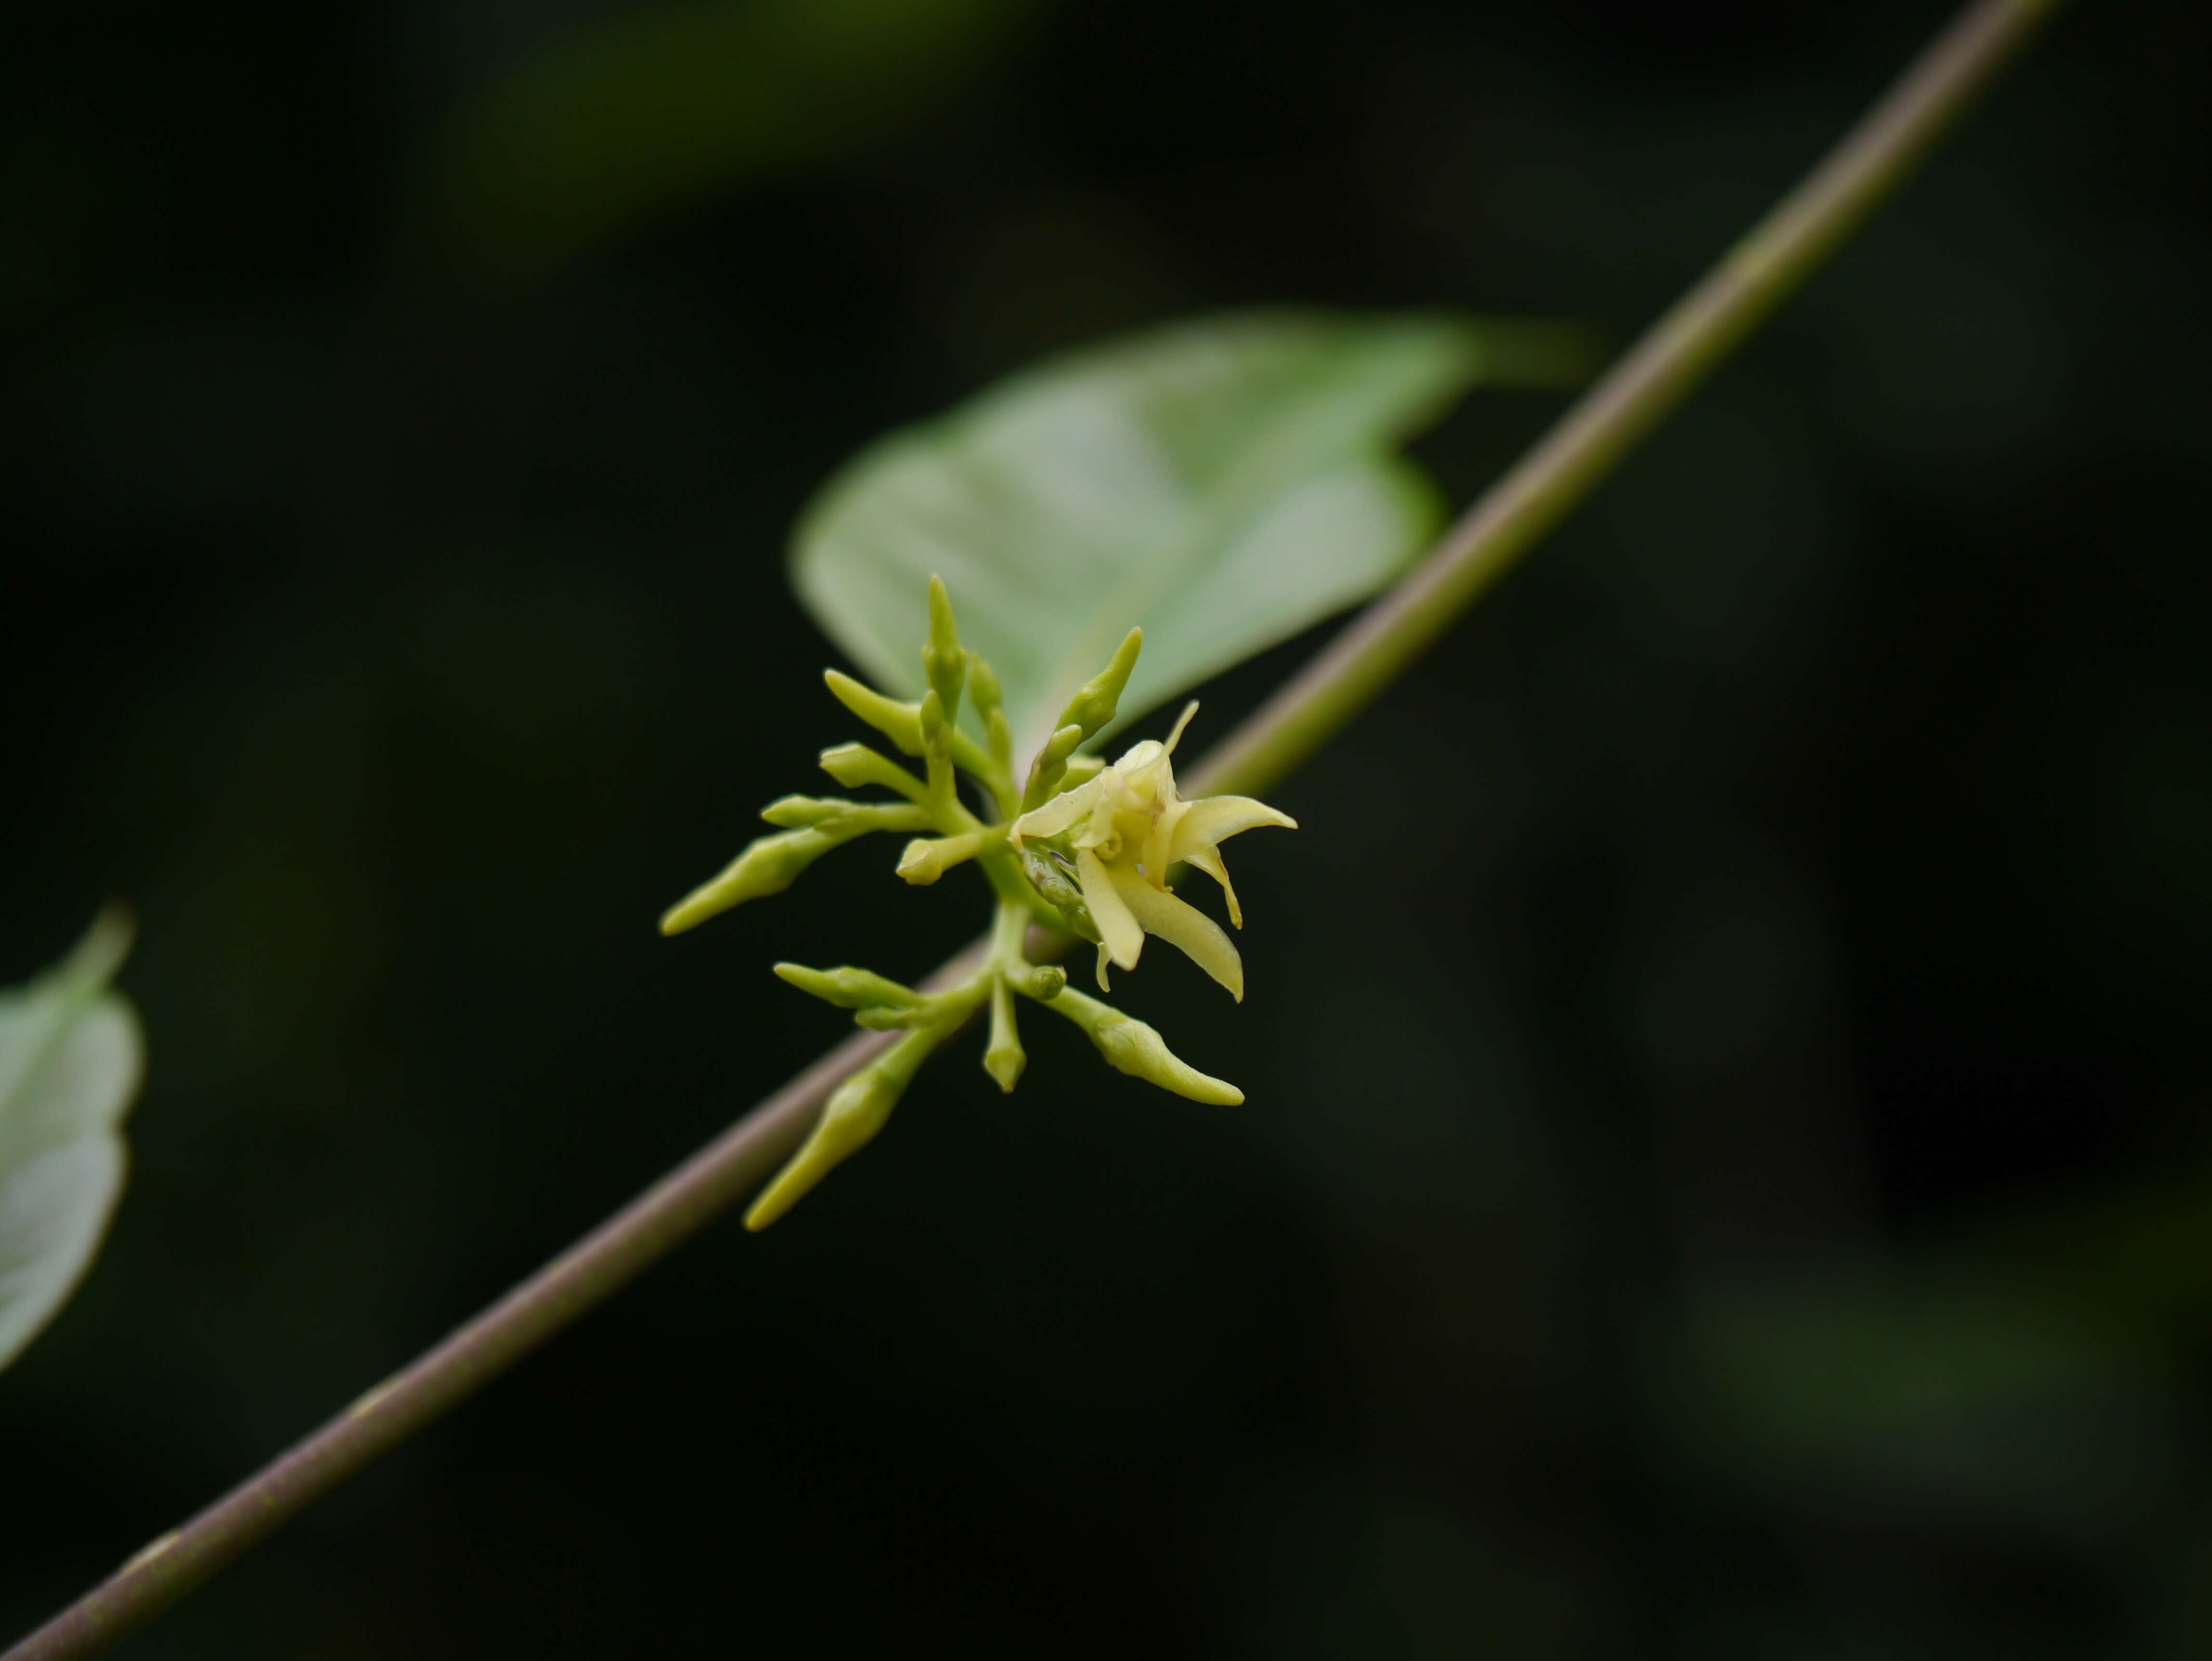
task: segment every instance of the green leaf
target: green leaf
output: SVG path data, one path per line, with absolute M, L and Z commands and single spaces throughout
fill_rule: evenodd
M 1382 587 L 1424 546 L 1441 520 L 1437 492 L 1393 447 L 1431 420 L 1497 362 L 1486 330 L 1458 318 L 1268 312 L 1189 321 L 1070 355 L 1018 375 L 939 419 L 896 433 L 861 454 L 829 484 L 800 521 L 793 574 L 800 597 L 831 637 L 888 691 L 919 697 L 928 576 L 944 576 L 963 638 L 996 669 L 1022 758 L 1035 751 L 1062 702 L 1101 666 L 1129 626 L 1142 625 L 1145 648 L 1120 714 L 1123 721 Z M 1515 378 L 1533 374 L 1524 350 Z
M 128 948 L 131 928 L 119 913 L 105 913 L 69 959 L 23 989 L 0 992 L 0 1368 L 12 1361 L 66 1301 L 95 1254 L 123 1183 L 126 1153 L 117 1127 L 140 1084 L 143 1045 L 130 1006 L 106 985 Z

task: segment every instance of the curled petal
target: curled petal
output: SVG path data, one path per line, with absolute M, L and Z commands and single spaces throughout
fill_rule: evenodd
M 1111 869 L 1091 849 L 1077 849 L 1078 877 L 1101 941 L 1114 964 L 1125 970 L 1135 968 L 1141 952 L 1145 930 L 1131 908 L 1123 888 L 1115 882 Z M 1139 889 L 1146 885 L 1131 873 L 1130 880 Z
M 1170 852 L 1170 862 L 1191 860 L 1194 851 L 1211 847 L 1245 830 L 1263 826 L 1297 828 L 1295 819 L 1255 799 L 1224 795 L 1193 800 L 1177 824 Z
M 1212 921 L 1170 892 L 1154 889 L 1132 869 L 1120 865 L 1103 867 L 1121 902 L 1144 931 L 1157 935 L 1182 950 L 1241 1002 L 1243 990 L 1243 973 L 1240 957 L 1226 934 Z
M 1186 704 L 1164 743 L 1162 752 L 1165 755 L 1171 755 L 1185 729 L 1197 711 L 1199 705 L 1195 699 Z
M 1214 879 L 1223 890 L 1232 927 L 1242 929 L 1241 907 L 1223 861 L 1216 849 L 1193 851 L 1188 861 L 1193 867 Z

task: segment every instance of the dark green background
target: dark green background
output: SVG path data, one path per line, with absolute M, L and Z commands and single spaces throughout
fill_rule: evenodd
M 2212 1648 L 2212 569 L 2205 562 L 2207 28 L 2196 7 L 2079 6 L 1899 202 L 1481 610 L 1276 798 L 1304 827 L 1237 844 L 1251 993 L 1241 1009 L 1165 951 L 1116 989 L 1249 1104 L 1205 1110 L 1124 1080 L 1040 1018 L 1022 1091 L 1002 1100 L 964 1043 L 920 1083 L 880 1141 L 763 1238 L 726 1225 L 120 1652 L 135 1658 L 957 1654 L 1599 1658 L 2200 1657 Z M 21 1629 L 472 1311 L 835 1040 L 840 1019 L 769 978 L 777 957 L 921 971 L 981 920 L 974 884 L 905 891 L 884 844 L 672 944 L 652 926 L 850 726 L 815 680 L 833 656 L 784 587 L 784 533 L 816 482 L 860 444 L 1057 346 L 1207 307 L 1286 301 L 1564 314 L 1625 342 L 1796 177 L 1941 21 L 1941 7 L 1252 3 L 729 4 L 651 20 L 528 0 L 53 8 L 11 21 L 0 137 L 2 980 L 57 957 L 110 893 L 137 906 L 143 944 L 124 977 L 151 1035 L 131 1193 L 83 1293 L 0 1384 L 0 1624 Z M 1455 501 L 1471 498 L 1560 404 L 1482 393 L 1420 447 Z M 1304 642 L 1209 691 L 1200 746 L 1296 664 Z

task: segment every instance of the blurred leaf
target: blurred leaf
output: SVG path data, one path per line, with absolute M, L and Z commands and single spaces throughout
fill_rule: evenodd
M 1923 1251 L 1928 1273 L 2015 1287 L 2100 1322 L 2126 1329 L 2137 1341 L 2188 1345 L 2198 1342 L 2212 1316 L 2212 1165 L 2198 1164 L 2127 1180 L 2011 1196 L 1958 1220 Z
M 24 989 L 0 993 L 0 1367 L 10 1362 L 64 1303 L 96 1252 L 124 1180 L 125 1150 L 117 1128 L 139 1084 L 143 1048 L 131 1008 L 106 985 L 129 947 L 130 927 L 118 913 L 105 914 L 67 960 Z
M 712 0 L 624 11 L 572 30 L 517 64 L 459 108 L 430 151 L 427 181 L 410 232 L 487 289 L 508 289 L 535 284 L 590 247 L 718 192 L 862 143 L 891 128 L 989 52 L 1036 0 Z
M 1014 377 L 940 418 L 896 434 L 864 453 L 829 484 L 801 521 L 793 555 L 796 587 L 824 630 L 887 691 L 918 697 L 927 577 L 940 574 L 951 590 L 964 639 L 994 665 L 1024 755 L 1042 743 L 1045 725 L 1133 624 L 1146 629 L 1144 653 L 1120 712 L 1124 721 L 1381 588 L 1419 551 L 1441 520 L 1441 505 L 1424 474 L 1390 451 L 1486 373 L 1492 360 L 1484 330 L 1451 318 L 1266 312 L 1183 323 L 1069 355 Z
M 2013 1526 L 2099 1527 L 2143 1504 L 2172 1471 L 2174 1412 L 2160 1366 L 2069 1312 L 1996 1284 L 1839 1278 L 1705 1290 L 1678 1330 L 1668 1439 L 1677 1452 L 1693 1451 L 1750 1488 L 1826 1505 L 1842 1495 L 1875 1497 Z

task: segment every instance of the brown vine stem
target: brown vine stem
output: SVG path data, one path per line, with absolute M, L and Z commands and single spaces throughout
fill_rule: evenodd
M 1580 399 L 1532 451 L 1448 530 L 1439 546 L 1192 772 L 1190 791 L 1257 793 L 1290 770 L 1352 719 L 1572 507 L 1879 204 L 2056 8 L 2057 0 L 1973 0 L 1932 43 L 1835 149 Z M 148 1545 L 110 1578 L 8 1652 L 0 1661 L 72 1661 L 99 1652 L 249 1549 L 294 1515 L 464 1400 L 750 1192 L 799 1143 L 827 1094 L 890 1041 L 890 1035 L 860 1034 L 832 1050 L 678 1169 L 450 1336 L 178 1529 Z M 981 963 L 981 943 L 941 970 L 932 985 L 963 978 Z

